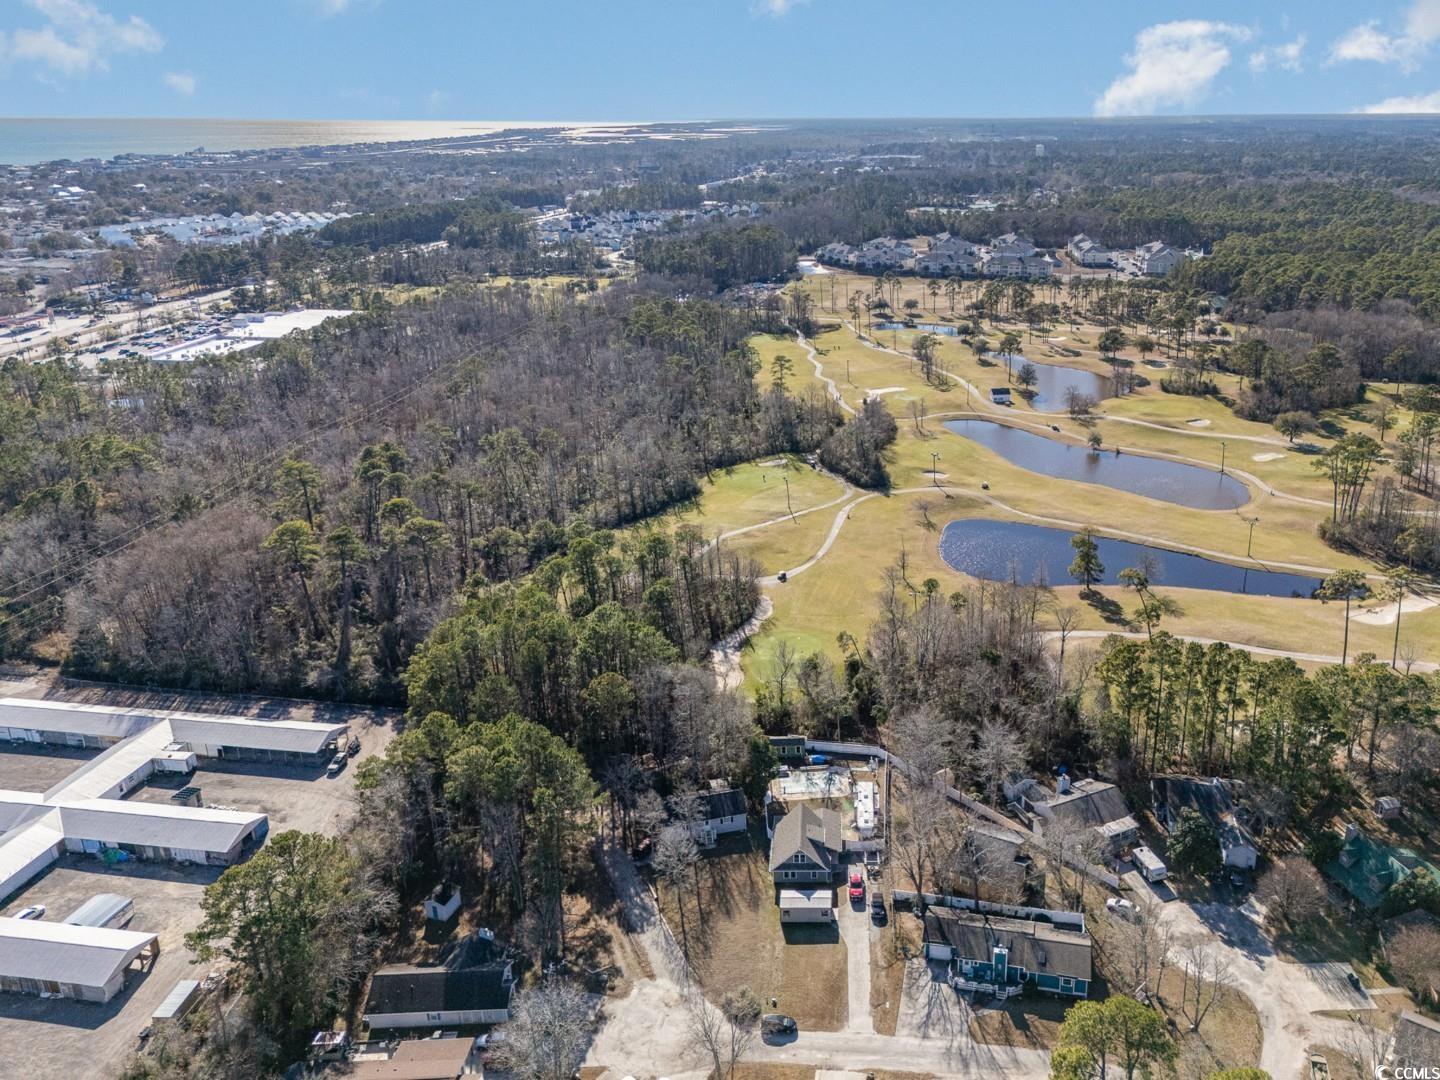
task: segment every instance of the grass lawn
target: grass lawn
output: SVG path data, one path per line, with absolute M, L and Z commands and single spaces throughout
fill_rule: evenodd
M 778 456 L 717 471 L 704 481 L 702 494 L 687 504 L 648 520 L 640 528 L 658 527 L 668 529 L 684 524 L 696 525 L 709 537 L 795 514 L 795 522 L 787 520 L 770 527 L 777 530 L 819 519 L 823 514 L 801 516 L 805 511 L 832 501 L 844 492 L 844 483 L 810 467 L 799 457 Z
M 717 1003 L 728 992 L 747 986 L 757 994 L 767 1010 L 791 1014 L 803 1030 L 840 1031 L 847 1019 L 848 991 L 845 947 L 835 926 L 782 926 L 761 838 L 752 835 L 743 841 L 733 841 L 719 853 L 703 859 L 699 867 L 699 898 L 688 888 L 682 897 L 661 884 L 661 909 L 675 937 L 686 950 L 708 997 Z
M 1172 968 L 1166 972 L 1160 987 L 1159 999 L 1162 1011 L 1177 1025 L 1171 1030 L 1179 1048 L 1179 1056 L 1171 1074 L 1179 1080 L 1200 1080 L 1219 1070 L 1247 1066 L 1258 1066 L 1263 1042 L 1263 1033 L 1257 1011 L 1247 996 L 1234 989 L 1226 989 L 1205 1018 L 1198 1031 L 1189 1032 L 1189 1022 L 1172 1003 L 1180 1000 L 1182 974 Z
M 1012 1001 L 993 1007 L 982 1009 L 973 1016 L 970 1025 L 971 1036 L 979 1043 L 1049 1051 L 1058 1043 L 1059 1030 L 1069 1003 L 1054 999 L 1037 997 Z

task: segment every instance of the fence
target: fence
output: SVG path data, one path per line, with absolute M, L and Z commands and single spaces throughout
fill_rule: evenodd
M 944 907 L 1003 917 L 1033 921 L 1042 920 L 1062 928 L 1085 931 L 1085 921 L 1083 912 L 1073 912 L 1014 905 L 1000 904 L 944 894 L 917 893 L 909 890 L 893 889 L 892 894 L 893 900 L 913 902 L 919 898 L 927 906 Z
M 887 761 L 907 775 L 911 775 L 911 769 L 901 758 L 888 752 L 884 748 L 870 744 L 820 741 L 806 739 L 806 751 L 845 757 L 862 757 Z M 952 786 L 940 784 L 940 789 L 947 797 L 977 816 L 1035 842 L 1041 843 L 1031 832 L 1003 814 L 971 798 Z M 1064 863 L 1112 889 L 1119 889 L 1120 882 L 1117 876 L 1093 864 L 1073 861 L 1067 857 Z

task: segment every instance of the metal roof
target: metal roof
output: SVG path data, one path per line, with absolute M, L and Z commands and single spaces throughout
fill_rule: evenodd
M 0 917 L 0 975 L 94 987 L 103 986 L 127 966 L 148 946 L 157 940 L 158 934 L 106 928 L 80 927 L 41 920 L 23 920 Z
M 71 733 L 101 737 L 122 738 L 143 730 L 162 718 L 164 714 L 88 704 L 17 698 L 0 698 L 0 725 L 31 730 Z
M 70 838 L 126 844 L 226 853 L 266 818 L 260 814 L 103 799 L 92 799 L 59 805 L 64 834 Z
M 329 741 L 338 738 L 349 729 L 347 724 L 322 724 L 300 721 L 279 720 L 271 721 L 234 717 L 210 717 L 190 715 L 176 715 L 169 720 L 174 741 L 301 753 L 319 753 Z
M 67 924 L 81 926 L 104 926 L 118 914 L 133 905 L 133 899 L 111 893 L 100 893 L 84 902 L 62 921 Z

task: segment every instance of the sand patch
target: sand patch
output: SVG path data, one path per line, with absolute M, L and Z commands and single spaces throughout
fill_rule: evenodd
M 759 462 L 758 466 L 762 468 L 772 468 L 784 466 L 788 463 L 783 458 L 777 458 Z
M 1207 427 L 1211 425 L 1210 419 L 1196 418 L 1185 421 L 1188 426 L 1199 427 Z
M 905 391 L 906 387 L 902 386 L 892 386 L 868 390 L 866 394 L 866 398 L 873 398 L 888 394 Z
M 1351 621 L 1369 625 L 1393 625 L 1397 616 L 1397 604 L 1391 602 L 1382 604 L 1375 608 L 1357 612 L 1352 610 Z M 1399 605 L 1400 614 L 1407 614 L 1425 610 L 1436 606 L 1440 602 L 1431 597 L 1420 595 L 1406 595 Z
M 1252 460 L 1258 462 L 1267 462 L 1281 459 L 1287 456 L 1283 453 L 1277 452 L 1268 452 L 1264 453 L 1257 453 L 1252 456 Z

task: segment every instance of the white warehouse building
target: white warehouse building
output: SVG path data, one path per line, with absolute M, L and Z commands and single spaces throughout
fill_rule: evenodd
M 126 972 L 137 962 L 143 967 L 152 963 L 159 953 L 158 934 L 125 930 L 79 926 L 39 920 L 0 918 L 0 991 L 53 995 L 99 1003 L 108 1002 L 123 989 Z

